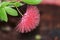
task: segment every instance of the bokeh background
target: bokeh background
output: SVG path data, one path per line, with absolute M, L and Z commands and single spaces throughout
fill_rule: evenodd
M 16 27 L 17 23 L 19 20 L 20 18 L 21 20 L 21 15 L 17 16 L 19 17 L 15 17 L 8 15 L 9 19 L 9 21 L 7 23 L 3 22 L 0 21 L 0 40 L 60 40 L 60 7 L 55 5 L 51 5 L 45 4 L 47 5 L 40 4 L 39 5 L 35 5 L 37 6 L 39 10 L 41 15 L 40 20 L 40 22 L 36 29 L 35 29 L 32 31 L 28 33 L 22 33 L 24 34 L 16 32 L 14 28 Z M 19 7 L 19 10 L 24 14 L 26 10 L 27 5 L 23 5 L 25 6 Z M 14 7 L 14 9 L 15 9 L 15 8 Z M 7 30 L 6 31 L 6 29 L 7 29 Z

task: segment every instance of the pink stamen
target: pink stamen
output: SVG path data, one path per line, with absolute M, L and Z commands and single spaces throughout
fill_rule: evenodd
M 25 33 L 26 31 L 26 33 L 31 31 L 37 27 L 40 21 L 40 16 L 38 8 L 35 6 L 30 6 L 30 4 L 27 8 L 26 12 L 22 18 L 19 22 L 19 23 L 16 28 L 16 30 L 22 33 Z

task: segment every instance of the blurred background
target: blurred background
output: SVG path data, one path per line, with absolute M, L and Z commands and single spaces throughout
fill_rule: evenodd
M 41 4 L 39 5 L 35 5 L 37 6 L 39 10 L 41 15 L 40 22 L 40 23 L 37 28 L 32 31 L 28 33 L 22 33 L 24 34 L 20 33 L 18 33 L 13 29 L 15 28 L 18 21 L 21 17 L 20 16 L 16 17 L 13 17 L 9 15 L 8 14 L 9 20 L 7 23 L 3 22 L 0 22 L 0 40 L 60 40 L 60 7 L 59 6 L 51 5 L 46 4 L 46 5 Z M 23 5 L 25 6 L 19 7 L 20 11 L 24 14 L 26 10 L 26 6 L 28 5 Z M 22 10 L 21 11 L 21 9 L 22 9 Z

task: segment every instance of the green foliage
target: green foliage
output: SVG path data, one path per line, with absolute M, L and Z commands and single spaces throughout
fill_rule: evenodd
M 17 2 L 16 2 L 12 5 L 15 5 L 17 7 L 22 6 L 24 4 Z
M 7 2 L 2 2 L 0 5 L 2 6 L 0 7 L 5 7 L 9 5 L 11 3 Z
M 12 8 L 8 7 L 5 7 L 6 12 L 10 15 L 13 16 L 18 16 L 18 15 L 17 11 Z
M 7 22 L 8 20 L 6 12 L 4 8 L 0 8 L 0 20 L 3 21 Z
M 12 0 L 9 2 L 1 2 L 0 5 L 0 20 L 3 21 L 7 22 L 8 20 L 7 14 L 11 15 L 12 16 L 18 16 L 18 12 L 14 9 L 11 7 L 18 7 L 24 5 L 22 3 L 18 2 L 15 1 L 17 0 Z M 22 0 L 22 2 L 29 4 L 34 5 L 41 3 L 42 0 Z
M 40 2 L 43 0 L 22 0 L 22 2 L 33 5 L 40 4 Z
M 12 6 L 16 7 L 14 6 L 18 7 L 21 6 L 21 3 L 17 2 L 3 2 L 1 3 L 0 4 L 0 20 L 3 21 L 7 22 L 8 20 L 7 13 L 12 16 L 18 16 L 18 12 L 14 9 L 13 10 Z

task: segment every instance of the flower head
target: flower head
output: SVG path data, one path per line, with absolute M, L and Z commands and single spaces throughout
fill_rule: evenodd
M 35 6 L 31 6 L 30 4 L 27 8 L 26 12 L 22 18 L 20 22 L 19 20 L 18 26 L 17 24 L 16 30 L 22 33 L 29 32 L 34 29 L 38 26 L 40 20 L 40 16 L 38 8 Z

